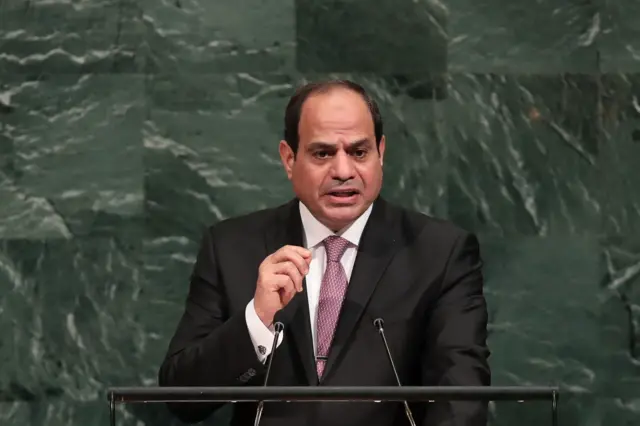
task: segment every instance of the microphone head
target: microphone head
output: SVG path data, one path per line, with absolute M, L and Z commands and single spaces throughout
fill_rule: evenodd
M 382 318 L 378 318 L 374 320 L 373 323 L 376 327 L 378 330 L 382 330 L 384 323 L 383 319 Z
M 275 332 L 279 333 L 283 331 L 284 327 L 283 323 L 281 322 L 277 322 L 274 324 L 274 328 Z

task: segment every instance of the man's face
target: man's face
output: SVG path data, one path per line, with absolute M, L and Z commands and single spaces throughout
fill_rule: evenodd
M 299 126 L 299 144 L 296 156 L 285 141 L 280 141 L 280 155 L 289 179 L 297 196 L 320 222 L 334 231 L 338 231 L 358 218 L 377 197 L 381 189 L 383 173 L 382 169 L 385 146 L 384 136 L 377 150 L 373 120 L 367 105 L 360 95 L 347 89 L 335 88 L 328 92 L 310 96 L 305 102 L 302 109 Z

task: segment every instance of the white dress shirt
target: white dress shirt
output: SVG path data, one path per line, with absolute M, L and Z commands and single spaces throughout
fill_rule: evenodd
M 312 257 L 309 267 L 309 271 L 306 277 L 306 289 L 309 306 L 310 320 L 314 353 L 316 349 L 316 316 L 321 284 L 326 267 L 326 252 L 322 241 L 330 235 L 338 235 L 350 242 L 341 260 L 342 265 L 349 281 L 353 269 L 361 236 L 371 212 L 372 205 L 354 222 L 339 232 L 335 233 L 317 220 L 303 203 L 299 201 L 299 206 L 302 223 L 304 229 L 303 236 L 303 245 L 311 251 Z M 247 305 L 245 311 L 245 317 L 250 335 L 259 360 L 263 362 L 270 353 L 273 343 L 274 333 L 272 329 L 265 326 L 256 314 L 253 298 Z M 282 341 L 282 335 L 279 336 L 278 347 Z

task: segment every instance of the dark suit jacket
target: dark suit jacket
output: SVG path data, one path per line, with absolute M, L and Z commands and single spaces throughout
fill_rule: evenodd
M 306 291 L 301 292 L 275 317 L 285 325 L 284 339 L 275 355 L 269 380 L 269 385 L 310 386 L 395 386 L 396 382 L 382 342 L 372 320 L 379 317 L 384 319 L 386 336 L 403 385 L 490 385 L 487 342 L 487 313 L 477 238 L 447 222 L 396 207 L 378 197 L 363 233 L 354 268 L 322 381 L 318 383 L 315 371 Z M 223 221 L 209 228 L 204 235 L 192 276 L 185 310 L 159 372 L 160 386 L 204 386 L 263 385 L 265 367 L 258 361 L 245 321 L 245 307 L 253 297 L 260 264 L 267 255 L 287 244 L 302 246 L 303 230 L 296 199 L 282 206 Z M 265 403 L 261 425 L 391 426 L 408 424 L 401 403 L 358 402 L 278 403 Z M 435 403 L 412 406 L 416 422 L 425 426 L 484 426 L 487 421 L 487 404 L 471 402 Z M 170 409 L 185 422 L 197 422 L 209 416 L 218 405 L 183 404 L 170 405 Z M 256 410 L 255 403 L 236 403 L 231 425 L 252 425 Z

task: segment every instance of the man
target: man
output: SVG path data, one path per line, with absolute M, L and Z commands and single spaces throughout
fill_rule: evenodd
M 158 376 L 161 386 L 206 386 L 263 385 L 266 360 L 274 340 L 273 325 L 277 320 L 284 324 L 283 339 L 279 339 L 269 378 L 269 385 L 308 386 L 396 386 L 396 380 L 373 320 L 381 317 L 402 385 L 490 385 L 486 339 L 487 313 L 477 238 L 449 223 L 391 205 L 380 196 L 386 143 L 378 106 L 359 85 L 348 81 L 331 81 L 305 85 L 292 96 L 285 113 L 285 136 L 279 147 L 280 157 L 297 198 L 287 204 L 218 223 L 206 231 L 192 275 L 186 308 Z M 391 426 L 408 424 L 402 403 L 350 402 L 266 402 L 261 425 Z M 416 423 L 426 426 L 478 426 L 487 424 L 487 403 L 463 402 L 439 402 L 412 405 Z M 171 404 L 172 411 L 185 422 L 198 422 L 209 416 L 219 405 Z M 253 425 L 256 403 L 235 403 L 232 425 Z

